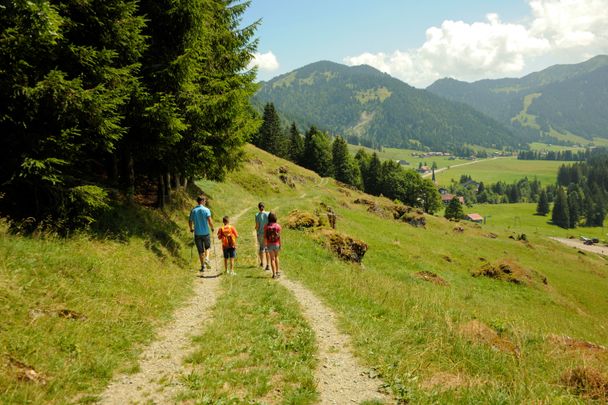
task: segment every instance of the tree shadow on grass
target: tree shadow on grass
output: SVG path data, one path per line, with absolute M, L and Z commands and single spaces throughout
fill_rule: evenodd
M 193 185 L 186 191 L 178 191 L 173 195 L 172 202 L 163 209 L 153 208 L 125 201 L 116 201 L 111 208 L 99 216 L 90 230 L 95 238 L 110 239 L 124 243 L 128 242 L 131 237 L 139 237 L 145 240 L 145 247 L 161 258 L 169 257 L 182 264 L 187 262 L 185 253 L 192 246 L 191 236 L 187 231 L 187 216 L 196 195 L 200 194 L 203 190 Z M 183 212 L 183 223 L 179 223 L 174 220 L 176 212 L 180 217 Z

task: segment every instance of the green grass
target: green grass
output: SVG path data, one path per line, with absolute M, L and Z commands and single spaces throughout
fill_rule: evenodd
M 568 150 L 577 151 L 581 151 L 586 148 L 580 147 L 564 146 L 548 144 L 549 143 L 534 142 L 529 144 L 530 149 L 536 151 L 540 151 L 545 152 L 549 151 L 558 152 L 562 152 Z
M 570 162 L 533 160 L 519 160 L 514 157 L 500 158 L 481 161 L 465 166 L 453 167 L 447 170 L 436 173 L 436 178 L 438 183 L 445 186 L 449 185 L 453 181 L 459 182 L 461 175 L 470 175 L 474 180 L 483 182 L 487 184 L 503 181 L 509 183 L 519 180 L 527 176 L 530 180 L 537 178 L 543 185 L 552 184 L 556 181 L 558 168 L 563 164 L 567 164 Z
M 600 227 L 588 227 L 580 226 L 574 229 L 564 229 L 550 223 L 552 215 L 542 216 L 535 215 L 536 209 L 536 203 L 518 203 L 516 204 L 478 204 L 469 208 L 465 207 L 465 213 L 478 213 L 483 216 L 488 216 L 485 228 L 492 229 L 507 230 L 519 234 L 524 233 L 527 235 L 563 237 L 567 238 L 572 236 L 578 238 L 582 236 L 604 240 L 608 239 L 606 233 L 608 229 Z
M 138 345 L 153 340 L 155 328 L 168 321 L 172 312 L 191 292 L 191 275 L 180 266 L 186 261 L 175 256 L 180 250 L 173 244 L 170 250 L 153 237 L 129 236 L 122 242 L 109 239 L 99 239 L 82 234 L 66 239 L 51 236 L 41 237 L 23 237 L 9 234 L 4 224 L 0 228 L 0 306 L 3 317 L 0 336 L 0 402 L 6 404 L 43 403 L 62 404 L 74 401 L 86 401 L 101 391 L 115 373 L 137 369 Z M 185 233 L 174 233 L 164 225 L 173 222 L 159 213 L 139 213 L 152 221 L 156 218 L 156 233 L 172 238 L 176 244 Z M 34 369 L 43 379 L 36 381 L 19 378 L 26 369 Z M 139 215 L 132 211 L 133 218 Z
M 310 289 L 336 313 L 340 329 L 351 336 L 355 353 L 364 366 L 380 374 L 394 398 L 415 403 L 583 403 L 586 399 L 560 385 L 561 375 L 574 367 L 585 366 L 608 374 L 607 351 L 569 350 L 551 341 L 554 334 L 608 346 L 608 260 L 590 253 L 583 255 L 546 238 L 550 235 L 563 236 L 575 231 L 563 231 L 546 223 L 547 218 L 532 216 L 534 204 L 473 207 L 483 215 L 491 215 L 487 225 L 451 222 L 429 215 L 424 229 L 368 212 L 367 206 L 353 203 L 359 197 L 387 204 L 388 200 L 364 195 L 249 146 L 247 161 L 242 169 L 229 175 L 225 183 L 205 181 L 198 184 L 212 199 L 210 203 L 216 222 L 224 215 L 244 214 L 236 224 L 240 234 L 237 276 L 221 280 L 222 292 L 213 311 L 213 321 L 195 338 L 182 380 L 185 385 L 177 400 L 193 403 L 313 403 L 319 398 L 312 374 L 317 364 L 315 338 L 292 295 L 257 268 L 253 237 L 253 216 L 258 200 L 277 213 L 280 223 L 293 208 L 322 214 L 326 205 L 336 210 L 338 231 L 369 244 L 362 266 L 345 263 L 328 250 L 314 231 L 284 230 L 281 257 L 284 272 Z M 146 343 L 190 292 L 190 274 L 179 267 L 186 262 L 182 231 L 165 228 L 147 240 L 140 231 L 112 231 L 124 237 L 125 243 L 79 236 L 64 240 L 21 238 L 2 233 L 0 240 L 0 305 L 7 318 L 0 328 L 1 353 L 33 367 L 47 378 L 47 385 L 19 381 L 4 361 L 0 375 L 0 403 L 65 403 L 74 398 L 90 400 L 116 371 L 136 370 L 137 343 Z M 485 264 L 506 261 L 525 274 L 522 285 L 471 275 Z M 485 326 L 501 345 L 497 346 L 470 332 L 471 321 Z M 47 315 L 64 308 L 86 315 L 86 319 L 68 319 Z M 421 271 L 432 272 L 446 280 L 447 285 L 435 285 L 416 276 Z M 285 167 L 293 186 L 281 182 L 277 168 Z M 508 238 L 519 233 L 527 233 L 528 243 Z M 502 159 L 512 165 L 526 162 Z
M 275 185 L 266 188 L 262 196 L 269 207 L 278 207 L 279 221 L 294 208 L 310 211 L 321 210 L 321 203 L 331 206 L 337 211 L 339 231 L 364 240 L 369 246 L 363 268 L 340 261 L 316 240 L 310 232 L 285 230 L 283 240 L 282 261 L 285 272 L 311 289 L 339 315 L 341 329 L 351 335 L 357 355 L 366 366 L 375 368 L 388 384 L 394 396 L 415 403 L 515 403 L 541 401 L 548 403 L 578 403 L 584 400 L 560 386 L 560 376 L 574 366 L 584 365 L 608 372 L 606 355 L 564 351 L 550 341 L 550 335 L 564 335 L 604 345 L 608 344 L 608 302 L 604 299 L 608 292 L 608 273 L 605 260 L 592 254 L 583 255 L 547 239 L 540 228 L 538 233 L 530 232 L 528 244 L 508 238 L 519 230 L 498 223 L 484 226 L 451 223 L 439 218 L 428 217 L 426 230 L 370 214 L 364 206 L 352 204 L 362 194 L 339 188 L 330 181 L 322 187 L 316 187 L 314 177 L 292 190 L 285 189 L 275 182 L 277 166 L 285 163 L 267 158 L 263 152 L 256 152 L 262 163 L 235 176 L 239 183 L 257 183 L 254 179 L 258 174 Z M 530 278 L 525 285 L 517 285 L 483 277 L 473 278 L 470 273 L 483 265 L 482 259 L 493 264 L 506 259 L 525 270 Z M 489 345 L 466 336 L 462 331 L 471 320 L 482 322 L 518 351 L 496 350 Z M 414 274 L 420 271 L 431 271 L 445 279 L 450 285 L 440 286 L 420 280 Z M 448 375 L 460 382 L 448 388 L 430 383 Z M 464 232 L 453 232 L 456 226 L 463 226 Z M 299 171 L 294 166 L 287 165 L 290 171 Z M 292 198 L 301 193 L 306 198 Z
M 449 157 L 437 157 L 439 156 L 423 158 L 412 156 L 412 153 L 418 154 L 423 152 L 414 150 L 406 149 L 390 148 L 384 147 L 381 152 L 361 146 L 349 145 L 349 149 L 353 155 L 361 148 L 370 154 L 376 152 L 381 160 L 405 160 L 411 164 L 403 167 L 414 169 L 417 169 L 420 163 L 431 166 L 434 161 L 439 168 L 446 167 L 457 164 L 464 163 L 469 161 L 465 159 L 457 158 L 451 160 Z
M 244 262 L 240 260 L 236 276 L 223 279 L 222 286 L 224 291 L 214 310 L 214 321 L 203 334 L 194 340 L 195 352 L 186 359 L 192 370 L 181 378 L 187 388 L 177 397 L 181 401 L 191 401 L 208 404 L 227 403 L 269 403 L 302 404 L 314 403 L 317 398 L 316 385 L 314 378 L 316 344 L 314 334 L 302 316 L 298 305 L 294 298 L 257 266 L 253 259 Z

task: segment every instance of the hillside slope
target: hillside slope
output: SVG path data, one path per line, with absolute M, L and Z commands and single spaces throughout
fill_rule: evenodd
M 596 345 L 608 346 L 608 301 L 608 272 L 605 259 L 564 247 L 540 235 L 528 235 L 528 243 L 510 239 L 517 231 L 446 221 L 442 218 L 425 216 L 426 227 L 417 227 L 393 218 L 392 203 L 385 199 L 372 197 L 344 187 L 252 147 L 248 151 L 249 159 L 243 170 L 230 175 L 226 184 L 204 183 L 203 188 L 220 192 L 228 200 L 242 197 L 243 190 L 264 201 L 269 209 L 276 212 L 285 229 L 281 257 L 285 273 L 308 286 L 337 312 L 342 326 L 353 338 L 357 354 L 387 381 L 394 396 L 419 403 L 485 402 L 576 402 L 582 399 L 566 388 L 568 372 L 578 368 L 608 373 L 608 352 Z M 297 209 L 324 217 L 329 206 L 337 213 L 337 232 L 366 242 L 369 247 L 361 266 L 341 261 L 327 245 L 324 228 L 302 230 L 286 229 L 285 222 L 289 213 Z M 488 276 L 511 278 L 501 268 L 513 276 L 511 283 Z M 487 276 L 472 276 L 484 272 Z
M 264 84 L 254 97 L 254 102 L 261 104 L 272 101 L 278 111 L 304 128 L 314 125 L 331 132 L 348 136 L 351 143 L 379 144 L 384 146 L 407 147 L 422 145 L 436 149 L 443 149 L 470 144 L 499 147 L 508 145 L 515 146 L 519 141 L 503 125 L 463 104 L 451 102 L 424 90 L 416 89 L 369 66 L 350 67 L 331 62 L 324 61 L 311 64 L 275 78 Z
M 605 107 L 608 102 L 608 56 L 600 55 L 580 64 L 566 65 L 556 65 L 518 79 L 513 78 L 493 80 L 483 80 L 471 83 L 448 79 L 440 79 L 426 89 L 447 99 L 465 103 L 519 132 L 537 136 L 550 134 L 552 129 L 563 134 L 571 133 L 591 140 L 595 137 L 608 138 L 608 112 Z
M 315 335 L 290 291 L 258 267 L 253 234 L 253 216 L 257 202 L 263 200 L 283 225 L 281 259 L 283 274 L 312 291 L 333 312 L 340 330 L 350 336 L 355 354 L 370 375 L 386 381 L 385 391 L 396 400 L 414 403 L 579 403 L 593 399 L 608 400 L 608 371 L 608 267 L 604 258 L 565 247 L 537 233 L 517 241 L 519 230 L 452 222 L 412 211 L 383 198 L 368 196 L 248 145 L 244 165 L 221 182 L 202 180 L 197 183 L 211 199 L 215 219 L 242 214 L 236 226 L 240 232 L 237 277 L 221 277 L 219 297 L 212 314 L 212 323 L 191 338 L 192 353 L 186 360 L 176 388 L 178 403 L 314 403 L 320 396 L 313 375 L 318 360 L 320 334 Z M 116 371 L 136 370 L 137 343 L 150 341 L 156 328 L 190 294 L 194 273 L 187 270 L 187 251 L 179 250 L 174 261 L 165 247 L 186 239 L 180 224 L 184 211 L 151 234 L 163 237 L 164 243 L 126 232 L 129 242 L 107 241 L 93 244 L 88 237 L 75 237 L 60 244 L 1 233 L 0 243 L 0 302 L 7 315 L 0 338 L 5 359 L 0 372 L 0 403 L 40 403 L 91 402 Z M 361 264 L 344 261 L 344 257 L 360 257 L 361 251 L 348 250 L 349 236 L 368 245 Z M 290 227 L 288 217 L 296 210 L 315 220 L 312 227 Z M 42 375 L 46 383 L 22 378 L 24 364 Z M 330 209 L 336 214 L 336 232 L 327 225 Z

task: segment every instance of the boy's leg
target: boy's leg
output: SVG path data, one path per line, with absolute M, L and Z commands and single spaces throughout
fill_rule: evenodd
M 277 274 L 280 274 L 280 265 L 279 256 L 279 252 L 278 250 L 274 252 L 275 254 L 275 262 L 276 270 Z

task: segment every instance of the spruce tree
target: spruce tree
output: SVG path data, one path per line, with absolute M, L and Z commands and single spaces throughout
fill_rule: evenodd
M 289 159 L 293 162 L 297 164 L 301 164 L 304 152 L 304 141 L 297 128 L 295 122 L 292 122 L 289 132 L 289 144 L 288 153 Z
M 564 190 L 561 186 L 557 191 L 557 192 L 552 212 L 552 222 L 557 225 L 563 228 L 569 228 L 570 224 L 569 211 L 567 197 Z
M 538 204 L 537 203 L 536 213 L 539 215 L 546 216 L 547 214 L 550 210 L 549 203 L 546 191 L 542 190 L 540 194 Z
M 371 157 L 369 163 L 367 172 L 363 179 L 364 187 L 366 192 L 373 195 L 378 195 L 382 192 L 380 184 L 382 173 L 382 166 L 379 158 L 376 152 L 374 152 Z
M 333 172 L 332 157 L 331 142 L 328 135 L 313 126 L 306 133 L 304 145 L 304 158 L 303 160 L 304 166 L 314 171 L 322 176 L 332 176 Z
M 578 224 L 581 214 L 581 205 L 578 192 L 576 188 L 572 188 L 567 195 L 568 208 L 569 218 L 569 228 L 576 228 Z
M 334 172 L 334 178 L 339 181 L 356 187 L 361 185 L 360 174 L 358 167 L 355 163 L 348 150 L 348 146 L 345 140 L 338 135 L 334 140 L 332 147 L 332 157 Z
M 450 201 L 448 205 L 445 210 L 444 217 L 447 219 L 452 219 L 459 220 L 464 217 L 464 213 L 462 205 L 459 200 L 457 196 L 455 196 Z
M 266 103 L 264 110 L 262 124 L 256 137 L 259 143 L 259 147 L 279 157 L 286 157 L 286 153 L 285 136 L 283 135 L 283 131 L 280 124 L 280 119 L 276 111 L 273 103 Z
M 38 221 L 48 217 L 55 224 L 62 224 L 68 227 L 82 225 L 92 221 L 94 211 L 104 206 L 105 192 L 98 182 L 110 176 L 106 168 L 106 161 L 125 134 L 124 116 L 129 95 L 135 90 L 139 68 L 138 61 L 145 46 L 145 37 L 141 34 L 145 19 L 137 13 L 137 2 L 126 0 L 91 1 L 84 6 L 78 2 L 22 1 L 3 2 L 0 11 L 0 91 L 2 95 L 0 107 L 0 194 L 4 194 L 2 213 L 16 219 L 31 217 Z

